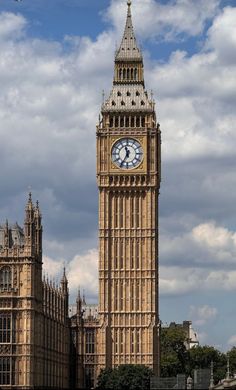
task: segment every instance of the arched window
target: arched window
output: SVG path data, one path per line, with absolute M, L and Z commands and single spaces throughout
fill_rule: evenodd
M 137 80 L 137 68 L 135 68 L 134 73 L 134 80 Z
M 130 78 L 130 69 L 128 67 L 127 72 L 127 80 L 131 79 Z
M 122 69 L 119 69 L 119 80 L 123 79 L 122 78 Z
M 124 67 L 123 72 L 123 80 L 127 79 L 126 78 L 126 69 Z
M 6 266 L 0 269 L 0 289 L 8 290 L 12 288 L 12 273 L 11 268 Z

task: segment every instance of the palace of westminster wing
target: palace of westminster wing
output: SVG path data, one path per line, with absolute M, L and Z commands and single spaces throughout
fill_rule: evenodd
M 156 120 L 155 105 L 152 98 L 145 89 L 143 59 L 141 51 L 137 44 L 132 23 L 131 8 L 131 1 L 128 0 L 127 20 L 121 44 L 115 55 L 115 63 L 113 85 L 108 99 L 104 101 L 101 110 L 101 120 L 97 127 L 97 180 L 99 192 L 99 303 L 97 308 L 93 305 L 87 306 L 79 292 L 73 314 L 69 315 L 69 294 L 65 269 L 59 287 L 42 277 L 42 233 L 41 214 L 38 202 L 34 205 L 30 193 L 25 210 L 24 228 L 6 223 L 0 225 L 0 389 L 80 389 L 93 387 L 101 370 L 106 367 L 114 367 L 123 364 L 142 364 L 152 368 L 155 374 L 159 375 L 159 326 L 158 257 L 158 199 L 160 184 L 160 130 Z

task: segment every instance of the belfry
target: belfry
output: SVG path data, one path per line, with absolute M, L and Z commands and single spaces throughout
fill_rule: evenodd
M 159 374 L 159 326 L 158 303 L 159 299 L 158 284 L 158 199 L 160 184 L 160 148 L 161 142 L 159 125 L 156 120 L 155 103 L 145 89 L 144 76 L 143 57 L 134 33 L 131 11 L 131 1 L 129 0 L 126 23 L 121 44 L 115 55 L 115 64 L 113 86 L 109 96 L 104 102 L 101 109 L 102 118 L 97 128 L 97 180 L 99 191 L 99 314 L 100 325 L 98 336 L 98 371 L 105 367 L 113 367 L 123 364 L 143 364 L 153 369 L 155 374 Z

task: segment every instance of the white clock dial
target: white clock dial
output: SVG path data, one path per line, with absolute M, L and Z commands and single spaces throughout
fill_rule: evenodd
M 116 165 L 117 166 L 122 169 L 132 169 L 138 166 L 141 162 L 143 158 L 143 150 L 141 145 L 137 140 L 130 138 L 122 138 L 115 143 L 112 148 L 112 160 Z

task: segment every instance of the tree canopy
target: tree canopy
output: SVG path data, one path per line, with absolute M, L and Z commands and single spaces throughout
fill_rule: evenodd
M 153 374 L 152 370 L 145 366 L 141 365 L 121 365 L 113 369 L 103 369 L 98 378 L 98 384 L 97 389 L 100 390 L 135 390 L 150 390 L 150 379 Z

